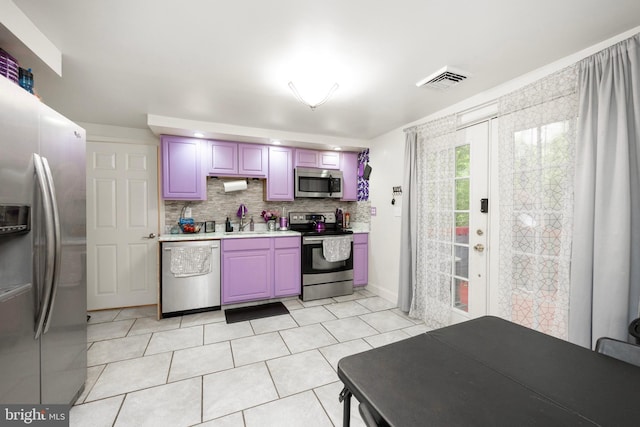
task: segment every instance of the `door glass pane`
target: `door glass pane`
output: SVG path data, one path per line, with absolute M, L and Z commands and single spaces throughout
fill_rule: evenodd
M 469 247 L 467 246 L 455 245 L 455 250 L 456 254 L 455 261 L 455 275 L 464 278 L 468 278 L 468 265 Z
M 454 213 L 455 219 L 454 254 L 454 263 L 453 296 L 452 301 L 454 307 L 463 311 L 468 312 L 468 286 L 469 264 L 469 217 L 470 169 L 470 144 L 456 146 L 455 173 L 455 209 Z
M 460 212 L 455 214 L 456 232 L 455 243 L 460 243 L 469 244 L 469 212 L 462 213 Z
M 456 180 L 456 210 L 469 210 L 469 178 L 462 178 Z
M 468 177 L 470 172 L 470 144 L 460 146 L 456 147 L 456 177 Z
M 463 311 L 468 312 L 468 298 L 469 292 L 468 281 L 466 280 L 456 278 L 455 281 L 454 307 Z

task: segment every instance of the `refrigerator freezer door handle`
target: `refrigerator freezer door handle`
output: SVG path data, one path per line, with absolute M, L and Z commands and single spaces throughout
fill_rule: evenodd
M 34 153 L 33 157 L 35 173 L 42 200 L 42 206 L 44 215 L 46 243 L 45 252 L 45 265 L 44 282 L 40 284 L 36 287 L 38 295 L 42 295 L 39 304 L 38 315 L 36 325 L 35 339 L 39 338 L 43 331 L 45 319 L 49 306 L 53 284 L 55 260 L 55 239 L 53 221 L 53 215 L 51 207 L 50 194 L 42 160 L 40 156 Z
M 50 325 L 54 305 L 59 283 L 61 263 L 61 231 L 58 207 L 55 188 L 52 173 L 46 158 L 42 156 L 42 161 L 49 190 L 52 216 L 53 222 L 54 240 L 55 244 L 53 256 L 54 256 L 54 268 L 51 292 L 51 295 L 45 318 L 43 334 L 48 332 Z

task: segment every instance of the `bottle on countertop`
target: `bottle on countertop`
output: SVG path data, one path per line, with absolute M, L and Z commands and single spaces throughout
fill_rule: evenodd
M 348 212 L 347 211 L 344 215 L 344 227 L 342 228 L 349 229 L 351 228 L 350 221 L 350 213 Z
M 249 226 L 250 231 L 254 231 L 254 227 L 255 227 L 253 216 L 251 216 Z
M 225 231 L 228 232 L 232 232 L 233 230 L 233 228 L 229 219 L 229 217 L 226 218 L 225 227 Z
M 336 223 L 340 229 L 343 228 L 343 213 L 342 209 L 338 208 L 336 210 L 335 216 L 336 214 Z

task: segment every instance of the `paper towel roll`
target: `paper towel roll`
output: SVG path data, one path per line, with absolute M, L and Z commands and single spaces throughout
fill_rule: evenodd
M 224 182 L 224 191 L 227 192 L 231 192 L 235 191 L 246 190 L 247 188 L 247 181 L 245 180 L 238 180 L 236 181 L 228 181 Z

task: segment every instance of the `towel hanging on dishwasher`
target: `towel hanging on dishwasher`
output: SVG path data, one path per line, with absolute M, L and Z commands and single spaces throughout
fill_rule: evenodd
M 335 237 L 330 237 L 324 238 L 322 242 L 323 246 L 323 257 L 329 262 L 338 262 L 346 260 L 351 256 L 351 243 L 352 239 L 351 236 L 337 236 Z
M 207 274 L 211 272 L 211 246 L 201 246 L 193 247 L 183 246 L 181 247 L 171 247 L 171 266 L 170 270 L 175 277 L 189 277 Z

